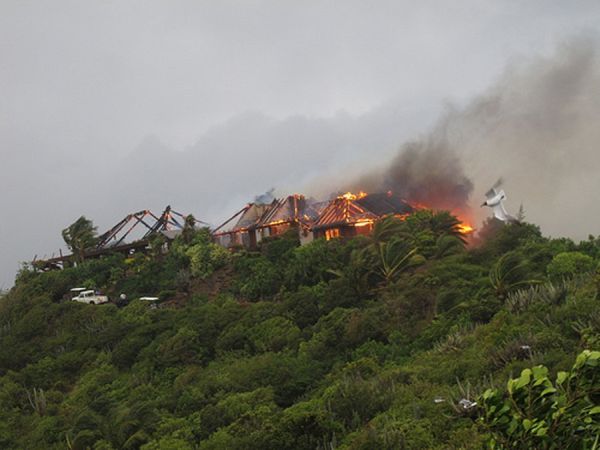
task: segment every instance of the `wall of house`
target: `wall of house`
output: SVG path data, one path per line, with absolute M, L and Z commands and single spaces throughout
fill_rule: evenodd
M 338 227 L 323 228 L 318 230 L 313 230 L 314 239 L 323 238 L 328 240 L 336 238 L 351 236 L 350 231 L 352 230 L 347 230 L 347 227 L 342 227 L 338 226 Z
M 262 229 L 258 229 L 256 232 L 257 243 L 261 242 L 264 239 L 270 236 L 270 233 L 268 228 L 260 228 Z
M 367 236 L 370 235 L 373 229 L 373 224 L 369 223 L 369 224 L 361 226 L 354 226 L 354 235 L 363 235 Z
M 239 233 L 238 233 L 240 240 L 240 244 L 247 248 L 251 248 L 252 249 L 256 248 L 257 244 L 256 230 L 246 230 L 248 231 L 243 231 Z
M 373 224 L 367 224 L 369 225 L 361 226 L 357 227 L 353 225 L 345 225 L 317 230 L 313 231 L 314 239 L 323 238 L 328 239 L 326 240 L 337 238 L 349 238 L 354 237 L 360 235 L 370 235 L 373 229 Z
M 315 239 L 324 238 L 325 236 L 325 230 L 321 230 L 321 229 L 319 230 L 313 230 L 312 232 L 314 240 Z
M 229 247 L 231 244 L 231 236 L 228 234 L 224 234 L 222 235 L 214 236 L 214 242 L 224 247 Z
M 284 233 L 289 230 L 292 226 L 292 224 L 288 223 L 284 223 L 280 224 L 274 225 L 268 227 L 269 231 L 269 235 L 272 236 L 280 235 Z
M 312 231 L 306 228 L 302 227 L 298 227 L 298 231 L 300 243 L 301 246 L 309 243 L 313 241 L 314 239 L 314 235 Z

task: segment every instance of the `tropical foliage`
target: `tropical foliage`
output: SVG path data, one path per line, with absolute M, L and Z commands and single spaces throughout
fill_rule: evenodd
M 599 448 L 600 322 L 598 303 L 600 240 L 593 237 L 583 242 L 545 238 L 535 225 L 486 223 L 478 243 L 466 245 L 451 214 L 424 211 L 402 221 L 390 218 L 379 223 L 372 236 L 345 240 L 318 240 L 301 247 L 294 233 L 263 241 L 258 250 L 228 252 L 212 243 L 208 232 L 191 226 L 164 251 L 164 241 L 153 243 L 148 253 L 88 260 L 60 271 L 40 272 L 23 266 L 12 290 L 0 298 L 0 449 L 32 449 L 462 449 Z M 65 295 L 74 285 L 101 289 L 114 299 L 124 292 L 131 301 L 124 307 L 112 304 L 93 306 L 66 301 Z M 142 296 L 158 296 L 162 303 L 155 309 L 137 299 Z
M 489 440 L 493 447 L 512 449 L 556 449 L 589 448 L 597 447 L 600 434 L 600 352 L 586 350 L 578 356 L 571 372 L 559 371 L 554 382 L 550 381 L 548 369 L 541 365 L 523 370 L 518 378 L 509 380 L 505 393 L 492 389 L 487 390 L 482 396 L 485 412 L 481 422 L 491 429 L 493 437 Z
M 85 216 L 81 216 L 72 224 L 62 231 L 62 237 L 68 247 L 77 257 L 79 261 L 83 260 L 85 250 L 93 246 L 97 242 L 96 229 L 91 220 L 87 219 Z

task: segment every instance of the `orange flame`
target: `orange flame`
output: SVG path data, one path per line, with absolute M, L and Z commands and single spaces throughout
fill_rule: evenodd
M 457 226 L 460 233 L 465 234 L 469 234 L 473 232 L 474 230 L 474 228 L 470 225 L 467 223 L 463 222 Z
M 463 216 L 464 211 L 458 211 L 450 211 L 460 222 L 457 226 L 459 233 L 466 235 L 470 235 L 474 233 L 475 229 L 468 221 L 461 218 L 460 216 Z M 338 196 L 339 199 L 343 199 L 351 201 L 363 198 L 368 195 L 365 191 L 360 191 L 357 193 L 347 192 Z M 432 209 L 431 207 L 425 204 L 414 201 L 409 201 L 403 200 L 406 202 L 415 210 Z M 409 214 L 399 215 L 397 217 L 404 220 Z M 369 221 L 356 226 L 364 226 L 373 222 Z M 387 195 L 391 197 L 394 193 L 391 191 L 387 191 Z
M 355 200 L 363 198 L 368 195 L 368 194 L 362 191 L 359 191 L 359 193 L 355 194 L 351 192 L 347 192 L 339 196 L 338 198 L 342 198 L 348 200 Z

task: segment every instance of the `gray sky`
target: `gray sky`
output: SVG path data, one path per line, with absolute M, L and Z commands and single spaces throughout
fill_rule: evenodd
M 507 79 L 506 68 L 532 57 L 551 57 L 563 41 L 584 35 L 597 38 L 600 25 L 600 4 L 596 1 L 319 1 L 46 1 L 0 0 L 0 223 L 0 288 L 10 286 L 19 262 L 50 254 L 61 246 L 60 230 L 84 213 L 103 230 L 130 211 L 149 208 L 158 210 L 168 203 L 182 211 L 216 223 L 257 194 L 275 185 L 281 193 L 321 184 L 323 176 L 383 164 L 408 140 L 428 131 L 450 103 L 472 112 L 475 98 Z M 476 194 L 488 187 L 475 184 Z

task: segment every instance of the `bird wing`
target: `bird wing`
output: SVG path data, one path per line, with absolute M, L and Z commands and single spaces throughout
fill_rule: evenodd
M 497 194 L 497 192 L 495 188 L 493 187 L 485 193 L 485 196 L 488 200 L 495 197 Z
M 515 222 L 516 218 L 509 214 L 505 208 L 503 203 L 502 201 L 493 207 L 494 216 L 498 219 L 504 222 Z
M 502 203 L 500 203 L 493 207 L 493 211 L 494 215 L 497 219 L 502 221 L 505 222 L 508 220 L 508 215 Z
M 503 181 L 504 180 L 500 177 L 486 193 L 485 196 L 489 199 L 494 197 L 499 194 L 498 188 L 502 185 Z

